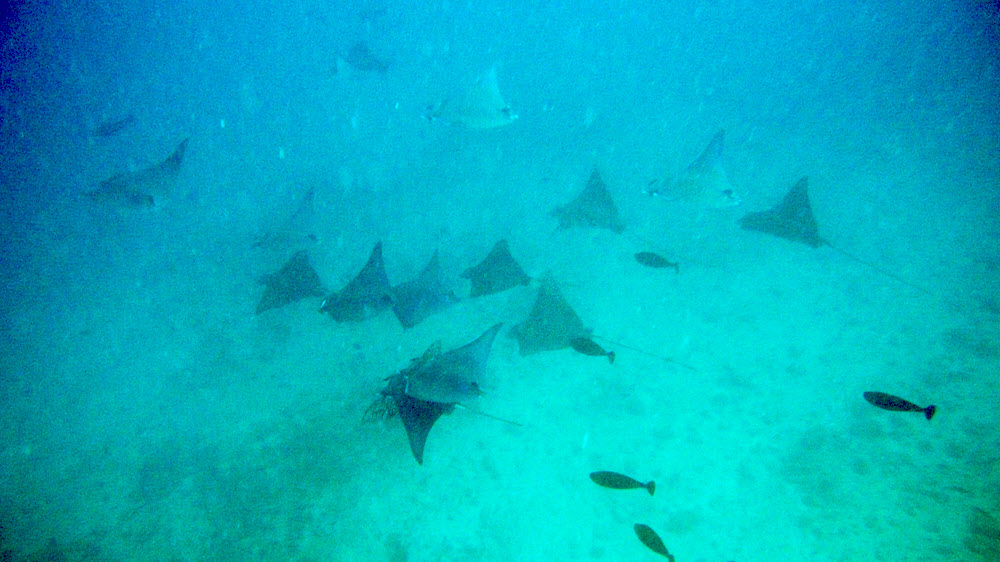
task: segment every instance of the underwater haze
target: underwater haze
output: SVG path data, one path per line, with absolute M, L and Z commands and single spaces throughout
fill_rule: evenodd
M 996 0 L 494 2 L 108 1 L 12 2 L 0 32 L 0 561 L 189 560 L 359 561 L 658 560 L 649 532 L 680 562 L 999 560 L 1000 551 L 1000 12 Z M 420 464 L 391 400 L 405 412 L 406 390 L 383 396 L 387 378 L 471 341 L 501 321 L 504 328 L 460 395 L 475 396 L 432 423 Z M 354 280 L 380 240 L 386 277 L 395 286 L 417 277 L 438 251 L 437 304 L 415 303 L 404 329 L 384 300 L 357 301 Z M 530 354 L 509 330 L 534 315 L 540 287 L 555 287 L 593 338 Z M 463 272 L 481 262 L 501 238 L 532 282 L 474 298 Z M 625 488 L 656 480 L 655 491 L 601 488 L 588 475 L 600 470 Z M 788 212 L 786 193 L 806 176 L 809 198 Z M 360 316 L 342 322 L 319 308 L 343 300 Z M 764 230 L 743 227 L 745 215 L 772 211 Z M 532 337 L 552 336 L 544 320 Z M 869 404 L 866 391 L 891 395 Z M 598 224 L 613 209 L 614 226 Z

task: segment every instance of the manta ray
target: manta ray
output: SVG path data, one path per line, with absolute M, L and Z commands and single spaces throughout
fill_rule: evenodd
M 466 404 L 481 395 L 479 383 L 485 371 L 485 366 L 494 340 L 502 325 L 498 323 L 487 330 L 475 340 L 459 348 L 442 353 L 440 342 L 434 344 L 419 358 L 413 359 L 408 367 L 387 378 L 388 385 L 380 392 L 380 397 L 366 410 L 365 419 L 371 421 L 393 417 L 398 414 L 402 421 L 407 434 L 412 454 L 418 464 L 422 464 L 426 440 L 432 427 L 442 415 L 452 412 L 457 404 Z
M 154 197 L 165 196 L 171 192 L 175 183 L 189 139 L 184 139 L 169 157 L 157 164 L 132 172 L 117 174 L 101 182 L 96 189 L 83 194 L 94 202 L 125 207 L 151 207 L 154 203 Z

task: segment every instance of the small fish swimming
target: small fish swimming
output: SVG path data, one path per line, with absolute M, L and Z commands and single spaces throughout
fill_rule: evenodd
M 604 356 L 608 358 L 609 362 L 613 364 L 615 359 L 615 352 L 605 350 L 599 345 L 591 339 L 586 337 L 577 337 L 570 341 L 571 348 L 582 354 L 590 356 Z
M 635 259 L 639 264 L 652 268 L 673 268 L 679 275 L 679 263 L 669 261 L 663 257 L 652 252 L 639 252 L 634 255 Z
M 866 401 L 882 409 L 893 411 L 916 412 L 923 412 L 927 420 L 931 420 L 936 411 L 936 406 L 933 405 L 923 408 L 902 398 L 881 392 L 865 392 L 864 397 Z
M 635 524 L 634 529 L 637 536 L 642 543 L 652 551 L 665 557 L 672 562 L 676 559 L 669 553 L 662 540 L 649 526 L 642 524 Z
M 655 493 L 655 482 L 651 481 L 644 483 L 625 475 L 619 473 L 608 471 L 598 471 L 590 474 L 591 480 L 601 486 L 607 488 L 624 490 L 629 489 L 637 489 L 641 488 L 646 489 L 651 496 Z

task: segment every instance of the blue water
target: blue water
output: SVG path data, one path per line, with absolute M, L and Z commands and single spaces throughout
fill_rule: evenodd
M 179 2 L 21 3 L 4 20 L 0 90 L 0 320 L 0 551 L 2 560 L 655 560 L 632 532 L 635 522 L 653 527 L 677 560 L 1000 560 L 998 396 L 1000 361 L 1000 18 L 996 2 L 760 2 L 483 4 Z M 309 257 L 327 287 L 339 289 L 359 271 L 376 240 L 383 240 L 388 277 L 396 284 L 417 274 L 436 248 L 456 293 L 467 298 L 468 282 L 457 277 L 502 238 L 532 278 L 550 272 L 584 323 L 618 353 L 615 363 L 562 350 L 521 357 L 514 339 L 497 338 L 477 403 L 440 419 L 429 436 L 423 466 L 415 463 L 398 419 L 361 423 L 384 381 L 436 341 L 448 350 L 470 341 L 493 323 L 521 323 L 531 308 L 538 284 L 461 302 L 405 332 L 389 311 L 348 325 L 316 313 L 318 298 L 254 316 L 262 276 L 279 268 L 294 250 L 253 247 L 254 238 L 280 228 L 309 188 L 316 190 Z M 724 169 L 742 204 L 720 209 L 643 195 L 650 182 L 681 174 L 719 128 L 727 129 Z M 739 229 L 741 215 L 773 206 L 801 176 L 809 176 L 811 204 L 824 240 L 905 280 L 901 282 L 841 254 Z M 151 209 L 98 204 L 83 195 L 111 176 L 154 166 L 190 136 L 182 168 Z M 486 131 L 424 118 L 429 105 L 462 98 L 494 66 L 502 96 L 519 119 Z M 629 230 L 557 229 L 549 210 L 574 198 L 597 168 Z M 587 476 L 606 469 L 657 482 L 657 495 L 597 488 Z M 878 410 L 861 398 L 870 389 L 937 406 L 937 416 Z M 391 63 L 386 73 L 360 71 L 345 61 L 357 40 Z M 642 268 L 631 256 L 653 250 L 679 263 L 680 272 Z M 130 114 L 136 121 L 111 137 L 93 136 L 94 128 Z M 519 422 L 519 427 L 476 414 L 476 410 Z

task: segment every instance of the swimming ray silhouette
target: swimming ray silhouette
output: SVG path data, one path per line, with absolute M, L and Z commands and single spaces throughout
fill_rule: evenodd
M 452 411 L 457 404 L 465 404 L 480 396 L 479 384 L 495 337 L 502 325 L 498 323 L 487 330 L 475 340 L 461 347 L 441 354 L 440 342 L 433 344 L 421 357 L 413 359 L 408 367 L 389 377 L 387 386 L 381 391 L 380 396 L 366 411 L 365 419 L 370 421 L 399 415 L 406 431 L 412 454 L 418 463 L 422 464 L 426 440 L 432 427 L 441 416 Z
M 150 207 L 155 203 L 154 198 L 169 195 L 175 184 L 189 139 L 183 139 L 171 155 L 161 162 L 136 171 L 117 174 L 99 183 L 96 189 L 83 194 L 94 202 L 122 207 Z
M 471 283 L 471 291 L 470 296 L 475 297 L 493 294 L 521 285 L 527 285 L 531 280 L 512 256 L 507 243 L 505 239 L 501 239 L 494 246 L 486 258 L 477 265 L 467 269 L 460 276 L 469 279 Z
M 770 209 L 764 211 L 748 213 L 739 220 L 739 225 L 745 230 L 762 232 L 773 236 L 800 243 L 816 248 L 827 246 L 847 258 L 867 267 L 900 283 L 930 296 L 955 304 L 946 296 L 916 284 L 885 268 L 834 245 L 819 235 L 818 225 L 815 219 L 808 196 L 808 177 L 803 177 L 797 181 L 780 202 Z
M 89 135 L 95 137 L 111 137 L 117 135 L 124 130 L 135 124 L 137 120 L 134 114 L 130 113 L 119 119 L 114 119 L 101 122 L 98 126 L 88 132 Z
M 480 130 L 502 127 L 515 121 L 518 117 L 504 100 L 499 90 L 496 65 L 478 77 L 466 91 L 460 100 L 445 100 L 429 107 L 426 117 L 430 120 L 442 120 L 452 124 L 460 124 L 469 129 Z
M 830 244 L 819 236 L 818 227 L 810 203 L 807 190 L 808 178 L 803 177 L 787 192 L 782 201 L 770 209 L 764 211 L 747 213 L 739 221 L 741 228 L 765 233 L 782 238 L 802 243 L 814 248 Z
M 415 278 L 398 285 L 392 289 L 394 300 L 392 308 L 395 314 L 404 328 L 410 328 L 418 324 L 427 317 L 455 303 L 458 299 L 448 287 L 443 277 L 439 261 L 439 255 L 436 250 L 430 260 L 421 273 Z
M 277 272 L 264 276 L 261 280 L 266 286 L 254 314 L 259 314 L 267 310 L 278 308 L 309 297 L 322 297 L 326 292 L 318 275 L 309 262 L 307 252 L 299 251 Z
M 573 227 L 600 228 L 608 229 L 616 233 L 623 233 L 625 227 L 617 208 L 599 172 L 595 169 L 591 174 L 585 187 L 572 201 L 551 211 L 550 215 L 557 217 L 559 222 L 559 230 Z
M 725 130 L 721 128 L 713 137 L 701 154 L 684 170 L 673 179 L 659 182 L 663 187 L 646 189 L 646 194 L 660 196 L 671 200 L 681 201 L 708 208 L 722 208 L 737 205 L 741 202 L 727 176 L 723 163 Z
M 314 211 L 315 189 L 310 186 L 301 198 L 294 212 L 277 228 L 267 231 L 256 237 L 253 243 L 253 247 L 274 250 L 300 249 L 304 246 L 308 246 L 318 241 L 314 231 Z
M 374 247 L 364 268 L 344 288 L 328 296 L 321 305 L 320 312 L 327 313 L 336 320 L 342 322 L 359 322 L 392 305 L 392 293 L 385 270 L 382 254 L 382 244 L 380 240 Z
M 547 273 L 541 279 L 537 297 L 527 319 L 511 329 L 509 335 L 518 340 L 520 355 L 525 356 L 544 351 L 557 350 L 571 347 L 573 340 L 577 338 L 588 338 L 592 331 L 585 327 L 582 321 L 563 296 L 551 274 Z
M 356 41 L 345 55 L 344 61 L 354 69 L 360 71 L 373 71 L 381 73 L 386 73 L 392 63 L 388 60 L 377 56 L 373 53 L 367 42 L 363 41 Z

